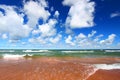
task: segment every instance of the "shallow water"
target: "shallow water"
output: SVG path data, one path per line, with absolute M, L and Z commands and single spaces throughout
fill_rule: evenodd
M 120 78 L 120 58 L 84 58 L 66 57 L 62 58 L 54 57 L 43 57 L 31 58 L 27 58 L 21 57 L 23 58 L 18 58 L 12 57 L 12 58 L 7 57 L 5 58 L 1 58 L 0 61 L 0 80 L 119 80 Z
M 0 50 L 0 80 L 119 80 L 120 78 L 120 50 Z
M 21 57 L 25 56 L 38 57 L 44 56 L 51 57 L 66 57 L 64 56 L 71 57 L 82 57 L 87 58 L 92 57 L 90 58 L 94 57 L 92 58 L 97 57 L 120 57 L 120 50 L 37 50 L 33 49 L 29 50 L 31 49 L 27 50 L 24 50 L 20 49 L 22 50 L 12 49 L 11 50 L 7 49 L 9 50 L 0 50 L 0 57 L 6 57 L 4 58 L 9 57 Z

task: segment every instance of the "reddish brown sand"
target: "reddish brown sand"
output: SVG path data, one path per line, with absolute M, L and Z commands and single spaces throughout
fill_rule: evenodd
M 78 58 L 69 58 L 71 57 L 63 58 L 56 58 L 50 57 L 52 58 L 47 58 L 43 57 L 45 58 L 32 58 L 24 59 L 26 58 L 16 59 L 0 59 L 0 80 L 120 80 L 120 70 L 99 70 L 94 73 L 94 67 L 89 64 L 102 63 L 109 63 L 107 64 L 113 63 L 120 62 L 120 58 Z M 93 73 L 95 74 L 92 74 Z
M 87 80 L 120 80 L 120 70 L 116 70 L 118 69 L 114 70 L 98 70 L 95 74 L 90 76 Z

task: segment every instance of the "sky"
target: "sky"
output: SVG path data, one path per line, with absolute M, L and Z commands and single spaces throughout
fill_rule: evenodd
M 0 49 L 120 49 L 120 5 L 119 7 L 120 0 L 0 0 Z

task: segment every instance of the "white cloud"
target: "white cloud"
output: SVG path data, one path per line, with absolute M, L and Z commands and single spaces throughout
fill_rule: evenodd
M 78 40 L 85 39 L 86 37 L 87 36 L 82 33 L 79 34 L 79 35 L 75 37 L 77 41 Z
M 29 26 L 25 25 L 24 26 L 23 20 L 24 22 L 23 17 L 23 15 L 22 14 L 18 14 L 15 10 L 15 7 L 12 6 L 0 5 L 0 8 L 4 10 L 5 10 L 5 16 L 3 13 L 0 17 L 0 32 L 3 33 L 8 33 L 8 34 L 10 37 L 10 39 L 17 39 L 21 38 L 28 37 L 31 30 L 31 28 Z
M 70 6 L 74 5 L 74 4 L 79 2 L 79 0 L 64 0 L 62 4 L 65 5 Z
M 56 31 L 55 26 L 57 22 L 57 20 L 55 19 L 49 19 L 48 23 L 44 23 L 44 24 L 38 26 L 39 28 L 35 30 L 32 31 L 33 36 L 34 35 L 39 34 L 41 34 L 42 37 L 48 37 L 56 35 Z
M 7 39 L 8 38 L 7 34 L 2 34 L 2 39 Z
M 96 36 L 94 40 L 93 41 L 97 42 L 97 41 L 101 40 L 99 39 L 105 35 L 101 34 L 97 36 Z
M 1 13 L 0 11 L 0 17 L 4 16 L 3 15 L 2 11 Z
M 53 36 L 49 37 L 44 37 L 40 36 L 36 38 L 30 38 L 28 41 L 31 43 L 44 44 L 45 45 L 49 43 L 50 42 L 54 44 L 55 44 L 60 41 L 60 39 L 63 37 L 61 36 L 63 35 L 59 34 L 54 37 Z
M 120 16 L 120 13 L 112 13 L 110 16 L 111 18 L 118 17 Z
M 32 33 L 34 35 L 36 35 L 40 33 L 39 29 L 35 30 L 33 30 Z
M 98 47 L 96 48 L 100 47 L 98 48 L 102 47 L 100 48 L 107 46 L 112 45 L 116 36 L 117 35 L 113 34 L 109 35 L 107 39 L 103 40 L 101 40 L 99 39 L 105 35 L 103 35 L 101 34 L 97 36 L 93 35 L 97 32 L 96 31 L 92 31 L 89 35 L 88 33 L 89 36 L 87 36 L 82 33 L 79 34 L 79 35 L 75 37 L 75 41 L 73 42 L 75 42 L 77 46 L 88 48 L 95 48 Z M 90 34 L 91 34 L 91 35 L 90 36 Z M 85 36 L 86 36 L 86 37 L 85 38 Z M 95 37 L 95 38 L 94 39 L 94 37 Z
M 81 33 L 75 37 L 75 41 L 76 45 L 83 48 L 87 48 L 96 47 L 97 44 L 98 46 L 97 42 L 94 41 L 92 37 L 94 37 L 94 35 L 96 32 L 97 31 L 92 31 L 92 32 L 88 34 L 88 36 L 82 33 Z
M 38 0 L 39 4 L 44 7 L 48 7 L 48 2 L 45 0 Z
M 66 20 L 66 26 L 69 26 L 71 28 L 79 28 L 92 27 L 94 24 L 93 20 L 94 18 L 93 14 L 94 10 L 95 4 L 94 2 L 90 2 L 90 0 L 64 0 L 63 3 L 63 5 L 70 6 L 70 8 L 67 19 Z
M 50 10 L 52 13 L 54 11 L 54 7 L 51 7 Z
M 16 43 L 21 41 L 18 39 L 11 39 L 10 38 L 9 43 Z
M 116 36 L 115 34 L 110 34 L 112 35 L 109 35 L 107 39 L 103 40 L 100 41 L 100 44 L 105 45 L 111 45 L 113 43 Z
M 75 37 L 75 41 L 76 45 L 82 47 L 86 47 L 91 46 L 92 43 L 93 45 L 93 41 L 89 39 L 89 37 L 82 33 L 81 33 L 76 36 Z
M 47 40 L 47 38 L 37 37 L 39 38 L 30 38 L 28 41 L 31 43 L 37 43 L 38 45 L 38 43 L 42 44 L 46 44 Z
M 69 35 L 65 40 L 66 43 L 70 45 L 75 47 L 75 46 L 83 48 L 103 48 L 104 46 L 104 48 L 109 46 L 111 44 L 112 45 L 114 41 L 116 35 L 114 34 L 109 35 L 107 39 L 103 40 L 99 39 L 105 35 L 101 34 L 97 36 L 95 36 L 95 35 L 97 31 L 92 31 L 92 32 L 87 35 L 86 35 L 82 33 L 81 33 L 77 35 L 72 37 Z
M 8 40 L 11 44 L 11 42 L 20 42 L 21 37 L 22 38 L 26 38 L 27 39 L 29 38 L 29 34 L 31 33 L 33 34 L 29 40 L 27 40 L 31 43 L 35 43 L 37 44 L 39 43 L 43 45 L 54 43 L 52 44 L 58 43 L 62 38 L 62 37 L 61 33 L 57 31 L 56 24 L 59 22 L 57 20 L 60 14 L 59 11 L 56 10 L 52 17 L 54 18 L 49 17 L 51 16 L 50 12 L 45 8 L 48 8 L 48 3 L 44 0 L 42 0 L 34 1 L 31 0 L 26 2 L 22 5 L 24 6 L 23 10 L 14 6 L 0 5 L 0 8 L 4 10 L 5 12 L 0 11 L 0 37 L 3 39 L 10 39 Z M 91 0 L 64 0 L 63 3 L 63 5 L 69 6 L 70 8 L 68 15 L 66 19 L 66 33 L 73 33 L 72 30 L 73 28 L 77 28 L 92 27 L 94 24 L 93 20 L 94 18 L 93 14 L 94 12 L 95 3 L 90 1 Z M 99 48 L 102 44 L 102 46 L 107 45 L 107 46 L 112 45 L 115 39 L 116 35 L 114 34 L 109 35 L 107 39 L 101 40 L 99 39 L 104 36 L 102 34 L 97 36 L 95 36 L 97 32 L 95 31 L 93 31 L 87 35 L 81 33 L 75 36 L 73 36 L 69 35 L 66 39 L 65 37 L 65 43 L 75 47 L 77 46 L 85 48 L 88 47 L 88 48 L 93 47 L 99 46 Z M 111 13 L 111 18 L 115 17 L 120 16 L 120 13 L 113 13 L 112 15 Z M 24 17 L 27 16 L 28 20 L 28 22 L 26 23 L 24 23 Z M 39 24 L 39 19 L 43 20 L 43 24 Z M 22 13 L 20 13 L 15 9 L 22 11 Z M 26 42 L 21 43 L 24 45 Z M 37 26 L 37 27 L 34 26 L 38 25 Z M 54 9 L 53 10 L 54 12 Z M 38 34 L 40 35 L 37 35 Z
M 88 33 L 88 37 L 93 37 L 97 32 L 96 31 L 92 31 L 89 35 Z
M 42 37 L 48 37 L 56 35 L 56 31 L 55 26 L 57 22 L 55 19 L 50 19 L 48 23 L 40 25 L 39 26 L 39 30 L 41 34 Z
M 69 35 L 65 40 L 66 43 L 72 46 L 76 45 L 75 44 L 72 40 L 72 37 Z
M 57 33 L 57 29 L 56 31 L 55 25 L 57 24 L 57 20 L 55 19 L 49 19 L 48 22 L 38 26 L 38 29 L 32 31 L 32 34 L 35 35 L 39 34 L 41 36 L 29 39 L 29 42 L 33 43 L 46 44 L 50 42 L 55 44 L 56 43 L 61 39 L 62 35 L 58 34 Z M 56 36 L 55 37 L 55 35 L 56 35 Z
M 66 29 L 65 33 L 70 34 L 74 33 L 73 32 L 69 27 L 66 27 Z
M 27 43 L 25 42 L 21 42 L 22 45 L 25 45 Z
M 3 33 L 8 33 L 8 36 L 10 36 L 10 38 L 9 42 L 12 42 L 19 41 L 20 38 L 28 37 L 30 32 L 32 31 L 33 27 L 38 24 L 38 20 L 41 19 L 45 22 L 48 18 L 50 15 L 50 13 L 46 10 L 44 9 L 48 6 L 46 2 L 44 1 L 46 0 L 41 0 L 38 2 L 33 1 L 29 1 L 25 3 L 24 4 L 24 9 L 22 14 L 21 14 L 16 11 L 15 10 L 16 7 L 15 6 L 11 6 L 1 5 L 0 8 L 1 8 L 6 11 L 5 12 L 3 15 L 3 12 L 0 11 L 0 32 Z M 26 24 L 24 24 L 24 12 L 27 15 L 28 19 L 28 23 Z M 36 33 L 37 35 L 37 33 L 34 29 L 32 33 L 34 34 Z M 49 23 L 52 25 L 53 25 L 53 23 Z M 19 8 L 16 9 L 20 10 Z
M 59 11 L 55 11 L 54 17 L 55 16 L 57 18 L 58 18 L 60 14 Z
M 86 38 L 81 40 L 80 40 L 77 42 L 78 46 L 83 47 L 87 47 L 94 46 L 92 47 L 96 46 L 93 44 L 94 42 Z
M 24 10 L 26 14 L 28 17 L 28 23 L 27 24 L 31 27 L 35 27 L 36 25 L 37 23 L 38 25 L 38 20 L 41 19 L 42 19 L 45 23 L 48 18 L 49 18 L 50 14 L 49 11 L 48 11 L 44 8 L 47 6 L 47 2 L 46 4 L 45 0 L 41 0 L 40 2 L 39 0 L 39 3 L 34 1 L 30 1 L 24 4 Z
M 51 43 L 55 43 L 54 44 L 60 41 L 60 40 L 62 36 L 63 35 L 58 34 L 55 38 L 51 38 L 49 39 Z

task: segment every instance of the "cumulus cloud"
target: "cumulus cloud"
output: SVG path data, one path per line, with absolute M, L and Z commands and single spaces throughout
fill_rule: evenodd
M 100 44 L 107 45 L 111 45 L 113 42 L 116 36 L 115 34 L 110 34 L 112 35 L 109 35 L 107 39 L 103 40 L 100 41 Z
M 32 33 L 33 35 L 37 35 L 41 33 L 40 32 L 39 29 L 35 29 L 37 30 L 33 30 Z
M 93 45 L 93 41 L 89 39 L 89 37 L 82 33 L 81 33 L 76 36 L 75 37 L 75 42 L 77 46 L 84 47 L 91 46 L 92 43 Z
M 65 33 L 70 34 L 74 33 L 73 32 L 69 27 L 66 27 L 66 29 Z
M 44 24 L 38 26 L 38 29 L 32 31 L 32 34 L 35 35 L 39 34 L 43 37 L 48 37 L 56 35 L 56 31 L 55 26 L 57 22 L 57 20 L 55 19 L 49 19 L 48 23 L 44 23 Z
M 47 38 L 43 38 L 39 36 L 40 37 L 34 38 L 30 38 L 28 41 L 31 43 L 36 43 L 39 44 L 37 43 L 42 44 L 46 44 L 47 40 Z
M 96 31 L 92 31 L 92 32 L 87 35 L 86 35 L 82 33 L 81 33 L 77 35 L 72 37 L 69 35 L 65 40 L 66 43 L 73 46 L 77 46 L 83 48 L 98 48 L 109 47 L 109 45 L 112 45 L 115 39 L 116 35 L 114 34 L 109 35 L 107 39 L 103 40 L 99 39 L 101 38 L 105 35 L 101 34 L 96 36 L 94 35 L 98 32 Z
M 77 40 L 81 39 L 85 39 L 87 36 L 82 33 L 79 34 L 79 35 L 75 37 L 76 39 Z
M 39 30 L 42 37 L 48 37 L 56 35 L 56 31 L 55 26 L 57 22 L 55 19 L 50 19 L 48 23 L 40 25 L 39 26 Z
M 2 39 L 7 39 L 8 38 L 7 34 L 2 34 Z
M 28 37 L 31 30 L 31 28 L 23 23 L 23 15 L 22 14 L 18 14 L 15 10 L 15 7 L 12 6 L 0 5 L 0 8 L 4 10 L 5 12 L 6 13 L 2 13 L 0 17 L 0 32 L 3 33 L 8 33 L 8 34 L 10 37 L 10 39 L 17 39 L 25 37 Z
M 65 40 L 66 43 L 73 46 L 76 44 L 72 41 L 72 38 L 70 34 Z
M 63 3 L 63 5 L 71 6 L 70 7 L 76 3 L 80 2 L 78 1 L 80 0 L 64 0 Z
M 51 7 L 50 10 L 52 13 L 54 11 L 54 7 Z
M 44 1 L 46 0 L 40 0 L 39 3 L 34 1 L 30 1 L 25 3 L 24 5 L 24 9 L 26 16 L 27 14 L 28 19 L 28 23 L 27 24 L 31 27 L 35 27 L 36 25 L 37 23 L 38 25 L 38 20 L 41 19 L 42 19 L 45 23 L 48 18 L 49 18 L 50 14 L 49 11 L 45 9 L 47 5 L 48 4 Z
M 94 42 L 88 39 L 82 39 L 84 40 L 80 40 L 78 43 L 77 41 L 78 45 L 78 46 L 83 47 L 87 47 L 87 48 L 92 46 L 93 44 L 94 46 L 92 47 L 96 46 L 94 44 Z
M 57 34 L 57 29 L 56 31 L 55 25 L 57 24 L 57 20 L 55 19 L 49 19 L 48 22 L 38 26 L 38 29 L 32 31 L 33 36 L 34 35 L 38 35 L 39 33 L 39 37 L 37 37 L 29 39 L 29 42 L 34 43 L 47 44 L 49 42 L 53 43 L 54 44 L 58 42 L 59 42 L 60 38 L 61 40 L 62 35 L 61 34 Z
M 120 13 L 112 13 L 110 16 L 111 18 L 118 17 L 120 16 Z
M 99 39 L 105 35 L 101 34 L 97 36 L 96 36 L 94 40 L 93 41 L 97 42 L 97 41 L 101 40 Z
M 64 0 L 63 3 L 63 5 L 70 6 L 70 11 L 69 9 L 68 15 L 66 19 L 66 26 L 69 26 L 71 28 L 79 28 L 92 27 L 94 24 L 94 20 L 93 22 L 94 16 L 93 15 L 95 8 L 94 10 L 95 4 L 96 3 L 89 1 L 91 0 Z
M 31 43 L 44 44 L 45 45 L 49 43 L 49 42 L 53 44 L 55 44 L 60 41 L 60 39 L 63 37 L 61 36 L 63 35 L 59 34 L 57 35 L 53 37 L 54 36 L 48 37 L 44 37 L 40 36 L 35 38 L 30 38 L 28 41 Z
M 85 34 L 82 33 L 78 34 L 76 37 L 75 35 L 75 40 L 74 41 L 76 45 L 77 46 L 82 47 L 86 47 L 86 46 L 89 47 L 87 46 L 91 46 L 92 42 L 90 39 L 89 41 L 89 39 Z
M 93 37 L 97 32 L 96 31 L 92 31 L 89 35 L 88 33 L 88 37 Z
M 55 11 L 54 17 L 55 16 L 57 18 L 58 18 L 60 14 L 59 11 Z
M 58 20 L 60 14 L 59 11 L 53 9 L 53 7 L 51 7 L 51 12 L 54 11 L 56 12 L 54 13 L 52 17 L 51 14 L 46 8 L 48 8 L 48 3 L 44 0 L 34 0 L 36 1 L 30 0 L 26 0 L 23 5 L 23 9 L 18 8 L 14 6 L 2 5 L 0 5 L 0 37 L 3 39 L 10 39 L 8 40 L 11 44 L 11 42 L 20 42 L 20 39 L 23 38 L 30 39 L 28 40 L 30 43 L 34 43 L 38 44 L 39 43 L 44 45 L 45 44 L 51 43 L 54 44 L 58 43 L 62 38 L 63 36 L 57 30 L 56 26 L 59 20 L 59 18 Z M 93 1 L 87 0 L 64 0 L 63 3 L 63 5 L 71 7 L 70 8 L 70 9 L 67 16 L 65 24 L 66 24 L 66 33 L 73 33 L 72 30 L 72 29 L 76 28 L 80 28 L 91 27 L 94 25 L 94 16 L 93 14 L 95 10 L 94 11 L 95 4 Z M 70 45 L 73 46 L 88 47 L 93 46 L 91 47 L 105 45 L 112 45 L 116 36 L 117 35 L 113 34 L 109 35 L 107 39 L 101 40 L 99 39 L 105 35 L 100 35 L 96 36 L 97 31 L 92 31 L 92 32 L 87 35 L 86 35 L 82 33 L 73 36 L 69 35 L 65 38 L 65 43 Z M 119 16 L 119 13 L 113 13 L 112 15 L 111 13 L 111 18 Z M 39 21 L 43 21 L 40 23 L 39 25 Z M 25 43 L 26 42 L 21 43 L 24 45 Z M 24 17 L 27 17 L 27 21 L 26 18 Z M 32 34 L 32 36 L 29 35 Z M 24 21 L 26 20 L 26 22 Z
M 94 35 L 95 37 L 96 31 L 92 31 L 92 32 L 87 35 L 86 35 L 82 33 L 81 33 L 76 36 L 75 37 L 75 42 L 77 46 L 84 47 L 91 47 L 92 45 L 93 47 L 96 46 L 97 44 L 98 43 L 93 40 Z M 95 46 L 93 46 L 93 45 L 94 45 Z
M 54 44 L 60 41 L 60 40 L 62 36 L 63 35 L 59 34 L 54 38 L 51 38 L 49 39 L 51 43 L 55 43 Z
M 29 39 L 29 42 L 33 42 L 46 43 L 46 41 L 50 41 L 50 37 L 54 37 L 57 33 L 57 29 L 56 31 L 55 26 L 57 24 L 57 20 L 56 19 L 52 19 L 48 17 L 51 15 L 49 11 L 45 9 L 48 7 L 48 3 L 45 0 L 31 1 L 32 0 L 28 1 L 24 0 L 23 5 L 23 9 L 18 8 L 14 6 L 2 5 L 0 5 L 0 9 L 2 9 L 2 11 L 0 11 L 0 29 L 1 37 L 5 39 L 9 37 L 9 42 L 15 42 L 20 41 L 21 38 L 24 38 L 29 37 L 30 32 L 31 33 L 34 35 L 40 34 L 40 36 L 36 38 L 33 38 Z M 52 40 L 56 42 L 59 41 L 59 40 L 61 36 L 59 35 L 54 38 L 51 38 L 51 41 L 53 44 Z M 56 17 L 60 16 L 59 15 L 59 13 L 57 10 L 54 15 Z M 38 20 L 42 20 L 44 22 L 41 24 L 39 24 Z M 25 16 L 26 16 L 28 20 L 24 23 Z M 38 28 L 36 30 L 36 26 L 37 24 Z

